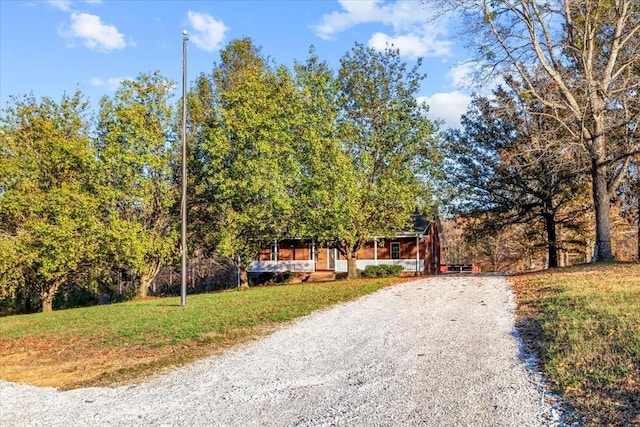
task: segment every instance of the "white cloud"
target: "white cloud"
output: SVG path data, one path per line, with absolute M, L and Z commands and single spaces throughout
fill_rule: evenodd
M 385 25 L 392 25 L 395 31 L 410 31 L 417 25 L 421 27 L 424 23 L 432 18 L 432 14 L 421 3 L 411 0 L 400 0 L 389 3 L 379 0 L 366 1 L 358 0 L 339 0 L 342 10 L 323 15 L 319 23 L 314 26 L 317 35 L 324 39 L 331 39 L 338 33 L 349 29 L 360 24 L 373 23 L 381 23 Z
M 104 24 L 99 16 L 83 13 L 70 13 L 71 22 L 68 28 L 64 27 L 59 30 L 60 35 L 71 40 L 73 44 L 74 39 L 81 39 L 83 44 L 89 48 L 107 52 L 118 49 L 123 49 L 126 45 L 123 34 L 120 33 L 115 26 Z
M 64 11 L 70 11 L 71 9 L 71 5 L 72 1 L 70 0 L 48 0 L 47 3 L 51 6 L 57 9 Z
M 224 38 L 224 36 L 228 29 L 221 20 L 219 21 L 207 14 L 188 11 L 188 17 L 189 23 L 193 29 L 193 34 L 189 35 L 190 40 L 192 40 L 196 47 L 211 52 L 219 49 Z
M 110 91 L 115 91 L 120 85 L 122 81 L 130 79 L 129 77 L 113 77 L 105 79 L 99 77 L 95 77 L 91 79 L 91 85 L 96 87 L 105 88 Z
M 419 103 L 425 102 L 429 107 L 428 117 L 433 120 L 444 120 L 443 129 L 452 128 L 461 128 L 460 121 L 461 115 L 466 113 L 469 105 L 471 101 L 471 97 L 459 91 L 444 93 L 437 93 L 428 97 L 420 97 L 417 99 Z
M 391 45 L 398 49 L 402 55 L 413 57 L 435 57 L 450 56 L 452 43 L 444 40 L 437 40 L 434 33 L 424 32 L 423 34 L 413 33 L 404 35 L 392 36 L 378 32 L 373 35 L 367 45 L 377 50 L 382 50 Z
M 480 70 L 479 64 L 471 61 L 467 61 L 454 65 L 447 74 L 447 78 L 451 81 L 454 86 L 458 88 L 468 88 L 474 86 L 474 82 L 475 74 Z
M 47 3 L 51 6 L 57 9 L 64 11 L 70 11 L 72 10 L 71 5 L 73 3 L 72 0 L 48 0 Z M 101 0 L 84 0 L 84 3 L 91 4 L 99 4 L 103 1 Z
M 377 32 L 370 39 L 367 45 L 379 50 L 384 49 L 388 45 L 392 44 L 399 49 L 402 55 L 413 56 L 450 56 L 452 43 L 438 38 L 446 34 L 446 25 L 442 21 L 437 27 L 430 23 L 434 16 L 423 4 L 410 0 L 400 0 L 389 3 L 379 0 L 368 1 L 340 0 L 342 10 L 323 15 L 320 21 L 314 28 L 318 37 L 325 39 L 332 39 L 339 33 L 361 24 L 376 23 L 392 27 L 392 34 Z
M 483 69 L 482 65 L 473 61 L 465 61 L 452 67 L 447 74 L 447 79 L 451 81 L 453 87 L 457 89 L 473 90 L 475 92 L 482 95 L 491 95 L 498 86 L 506 84 L 504 80 L 500 75 L 497 75 L 486 68 Z
M 323 15 L 320 23 L 314 26 L 317 35 L 324 39 L 332 39 L 335 34 L 346 30 L 352 27 L 363 23 L 385 21 L 385 16 L 380 6 L 383 2 L 380 0 L 367 1 L 349 0 L 340 0 L 339 2 L 344 10 Z

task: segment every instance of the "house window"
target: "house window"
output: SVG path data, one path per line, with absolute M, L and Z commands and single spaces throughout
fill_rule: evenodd
M 277 242 L 274 241 L 271 245 L 271 252 L 270 250 L 271 257 L 271 261 L 277 261 L 278 259 L 278 246 Z
M 392 242 L 391 245 L 391 259 L 400 259 L 400 243 L 396 242 Z

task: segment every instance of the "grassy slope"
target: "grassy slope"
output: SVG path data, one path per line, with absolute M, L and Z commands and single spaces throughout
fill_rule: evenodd
M 542 369 L 549 379 L 552 387 L 562 395 L 564 400 L 576 408 L 586 419 L 588 425 L 640 425 L 640 264 L 598 264 L 513 276 L 513 281 L 518 303 L 518 323 L 529 349 L 538 353 Z
M 157 298 L 103 306 L 0 318 L 0 377 L 7 380 L 25 382 L 36 385 L 69 388 L 91 385 L 109 385 L 144 377 L 160 370 L 183 364 L 204 356 L 218 353 L 227 348 L 263 335 L 274 329 L 277 325 L 305 315 L 315 310 L 372 292 L 400 279 L 360 279 L 362 280 L 266 287 L 189 296 L 186 307 L 179 307 L 179 298 Z

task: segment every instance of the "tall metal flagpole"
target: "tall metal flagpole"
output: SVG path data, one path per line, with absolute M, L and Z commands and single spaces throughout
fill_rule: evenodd
M 183 53 L 182 110 L 182 190 L 181 213 L 181 306 L 186 306 L 187 270 L 187 254 L 188 256 L 186 235 L 187 229 L 187 166 L 186 133 L 186 89 L 187 83 L 186 79 L 187 59 L 187 48 L 188 34 L 186 30 L 183 30 Z

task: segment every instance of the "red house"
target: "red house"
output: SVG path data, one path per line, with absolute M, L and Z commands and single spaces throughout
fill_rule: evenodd
M 357 268 L 363 270 L 369 265 L 380 265 L 385 264 L 403 266 L 403 275 L 428 275 L 439 274 L 441 258 L 438 220 L 430 221 L 425 215 L 412 214 L 412 228 L 396 232 L 393 238 L 374 238 L 357 252 Z M 291 271 L 304 280 L 334 277 L 338 274 L 347 272 L 347 260 L 334 248 L 317 246 L 311 239 L 297 238 L 274 240 L 271 246 L 260 252 L 257 260 L 250 264 L 249 273 L 253 275 L 265 272 L 278 272 Z

